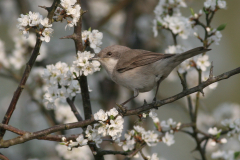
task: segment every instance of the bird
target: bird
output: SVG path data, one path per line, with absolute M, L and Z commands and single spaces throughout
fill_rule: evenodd
M 102 50 L 91 59 L 96 60 L 100 62 L 100 63 L 107 72 L 107 73 L 112 80 L 119 85 L 123 86 L 129 89 L 134 91 L 134 95 L 120 105 L 123 106 L 130 101 L 138 96 L 140 92 L 147 92 L 151 90 L 156 87 L 157 87 L 153 101 L 156 101 L 156 98 L 158 91 L 160 83 L 170 74 L 172 70 L 185 60 L 194 56 L 211 50 L 203 47 L 198 47 L 179 54 L 169 54 L 157 53 L 140 49 L 132 49 L 128 47 L 119 45 L 114 45 L 106 47 Z

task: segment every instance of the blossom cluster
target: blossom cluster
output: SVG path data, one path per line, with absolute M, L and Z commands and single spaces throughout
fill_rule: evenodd
M 175 143 L 174 136 L 172 133 L 180 128 L 180 124 L 176 125 L 176 121 L 175 123 L 172 119 L 170 119 L 167 121 L 162 121 L 160 124 L 159 118 L 158 120 L 157 114 L 155 109 L 151 109 L 148 115 L 151 117 L 158 132 L 156 132 L 153 130 L 146 130 L 142 127 L 138 125 L 133 126 L 133 129 L 124 134 L 125 140 L 123 141 L 118 143 L 119 146 L 122 146 L 123 150 L 126 151 L 131 151 L 134 149 L 135 149 L 137 141 L 138 142 L 144 142 L 149 146 L 153 146 L 157 145 L 157 143 L 161 141 L 165 143 L 168 146 L 170 146 Z M 146 115 L 147 114 L 143 113 L 143 117 L 146 117 Z
M 41 33 L 41 40 L 44 41 L 48 42 L 50 41 L 50 37 L 53 31 L 53 29 L 49 27 L 52 27 L 52 24 L 49 24 L 49 19 L 47 18 L 43 18 L 43 16 L 39 14 L 41 13 L 35 12 L 31 12 L 30 10 L 29 14 L 23 15 L 22 13 L 18 19 L 19 25 L 18 23 L 17 27 L 26 38 L 30 37 L 29 36 L 29 31 L 31 28 L 35 28 L 38 29 L 39 33 Z M 41 24 L 41 28 L 40 26 Z
M 223 126 L 224 125 L 226 128 L 227 126 L 230 130 L 227 134 L 229 137 L 234 135 L 238 134 L 238 139 L 240 142 L 240 118 L 236 119 L 234 121 L 229 119 L 226 119 L 221 122 Z
M 103 34 L 97 30 L 88 31 L 86 30 L 82 32 L 82 40 L 86 43 L 90 42 L 88 43 L 90 43 L 90 47 L 94 50 L 95 53 L 99 53 L 101 49 L 100 48 L 100 47 L 102 43 Z
M 67 141 L 68 140 L 64 137 L 62 137 L 62 140 L 63 144 L 67 146 L 69 151 L 71 151 L 73 147 L 74 148 L 80 147 L 86 145 L 87 145 L 88 141 L 88 140 L 84 138 L 83 134 L 80 134 L 76 140 L 76 142 L 72 141 L 73 140 Z
M 209 34 L 212 36 L 208 37 L 208 42 L 211 44 L 215 42 L 216 45 L 219 45 L 219 41 L 221 40 L 222 36 L 221 32 L 216 30 L 217 29 L 212 29 L 214 30 L 209 31 Z
M 217 8 L 224 9 L 226 8 L 226 1 L 222 0 L 207 0 L 204 2 L 204 6 L 206 9 L 210 9 L 211 11 L 215 11 Z
M 94 54 L 89 53 L 91 52 L 86 51 L 82 52 L 78 51 L 77 56 L 77 60 L 73 61 L 73 65 L 72 66 L 73 72 L 75 72 L 77 76 L 85 75 L 86 76 L 94 73 L 95 72 L 100 70 L 100 63 L 97 61 L 89 61 L 90 58 L 94 57 Z
M 57 144 L 55 148 L 58 154 L 65 159 L 70 160 L 80 160 L 78 159 L 85 160 L 89 160 L 93 158 L 92 153 L 89 147 L 87 146 L 83 146 L 76 148 L 75 147 L 72 151 L 66 150 L 66 146 L 61 144 Z
M 71 72 L 71 68 L 65 63 L 63 62 L 59 62 L 55 64 L 57 65 L 47 65 L 46 69 L 44 69 L 44 72 L 42 76 L 46 83 L 49 87 L 48 87 L 44 96 L 44 99 L 47 103 L 48 101 L 48 108 L 51 108 L 55 106 L 54 101 L 59 98 L 62 102 L 66 102 L 66 98 L 68 97 L 72 97 L 76 96 L 76 94 L 80 93 L 80 86 L 77 80 L 74 80 L 72 70 Z
M 213 137 L 214 135 L 214 139 L 210 139 L 210 141 L 209 141 L 212 146 L 214 146 L 218 143 L 223 143 L 221 144 L 226 143 L 227 143 L 227 139 L 225 138 L 221 138 L 219 139 L 221 131 L 223 130 L 219 129 L 218 131 L 217 127 L 212 127 L 214 128 L 209 128 L 208 133 L 212 135 Z
M 80 87 L 79 83 L 74 77 L 76 78 L 82 75 L 86 76 L 100 70 L 99 65 L 100 67 L 100 63 L 97 61 L 91 61 L 90 63 L 89 59 L 93 57 L 94 55 L 89 52 L 85 51 L 83 53 L 79 51 L 77 54 L 77 60 L 73 62 L 72 66 L 67 66 L 69 65 L 63 62 L 59 62 L 54 65 L 47 65 L 46 69 L 44 69 L 42 76 L 48 86 L 48 87 L 44 96 L 44 99 L 47 103 L 48 108 L 51 108 L 55 106 L 55 101 L 60 98 L 61 102 L 66 102 L 66 98 L 71 97 L 75 97 L 77 93 L 78 95 L 80 92 Z
M 94 114 L 94 119 L 99 122 L 93 125 L 94 126 L 88 125 L 86 130 L 85 132 L 86 136 L 88 139 L 88 141 L 94 141 L 96 144 L 98 148 L 99 146 L 99 145 L 102 141 L 102 137 L 107 136 L 111 136 L 114 141 L 119 142 L 123 128 L 124 119 L 120 116 L 116 108 L 112 108 L 111 110 L 106 112 L 101 109 L 101 110 Z
M 191 21 L 187 18 L 181 15 L 180 11 L 180 7 L 186 7 L 186 3 L 185 2 L 181 0 L 171 1 L 164 0 L 160 0 L 154 11 L 155 15 L 155 19 L 153 21 L 153 28 L 154 36 L 156 37 L 158 34 L 157 26 L 160 26 L 171 31 L 173 34 L 178 35 L 183 39 L 187 39 L 188 37 L 191 33 L 192 32 Z
M 218 151 L 212 153 L 211 156 L 212 159 L 216 159 L 229 160 L 234 160 L 235 158 L 235 151 L 231 150 L 225 151 L 218 150 Z
M 0 56 L 1 58 L 0 63 L 5 69 L 12 70 L 19 70 L 26 64 L 26 60 L 28 59 L 29 54 L 25 54 L 28 52 L 33 49 L 36 41 L 36 35 L 30 32 L 28 40 L 23 37 L 18 35 L 13 38 L 14 45 L 14 49 L 11 51 L 11 55 L 9 52 L 8 55 L 5 51 L 4 46 L 4 44 L 1 40 L 0 43 L 0 48 L 1 48 L 0 52 Z M 47 54 L 46 54 L 47 52 L 45 44 L 43 44 L 40 50 L 40 53 L 36 60 L 36 61 L 40 61 L 46 58 Z
M 68 21 L 68 23 L 65 28 L 66 30 L 66 27 L 71 27 L 76 26 L 78 21 L 79 21 L 81 14 L 81 6 L 78 4 L 76 4 L 77 0 L 61 0 L 61 10 L 62 8 L 65 12 L 67 16 L 68 17 L 72 18 L 72 21 Z

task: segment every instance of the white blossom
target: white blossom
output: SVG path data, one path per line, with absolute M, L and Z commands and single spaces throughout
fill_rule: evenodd
M 202 56 L 197 56 L 196 65 L 197 63 L 198 69 L 199 67 L 202 71 L 206 71 L 207 69 L 208 66 L 209 68 L 210 64 L 210 63 L 208 59 L 209 59 L 209 56 L 208 55 L 204 55 Z
M 68 94 L 72 97 L 76 96 L 76 94 L 81 93 L 80 86 L 77 80 L 73 80 L 72 82 L 67 89 Z
M 29 26 L 35 26 L 39 25 L 42 19 L 42 15 L 39 14 L 41 13 L 35 12 L 31 12 L 30 10 L 29 15 Z
M 222 0 L 218 0 L 218 7 L 222 9 L 225 9 L 226 7 L 226 1 Z
M 112 108 L 110 111 L 106 112 L 108 116 L 114 116 L 114 117 L 118 115 L 118 112 L 116 108 Z
M 217 151 L 212 153 L 211 158 L 213 159 L 217 159 L 230 160 L 234 160 L 234 151 L 233 150 L 223 151 L 219 150 Z
M 221 129 L 219 130 L 215 127 L 211 128 L 209 128 L 208 133 L 212 135 L 216 135 L 220 133 L 221 133 L 222 130 Z
M 83 138 L 85 137 L 81 134 L 81 136 L 80 134 L 76 140 L 79 144 L 81 146 L 87 145 L 88 140 Z
M 211 33 L 215 33 L 210 37 L 209 36 L 208 41 L 213 42 L 215 42 L 216 45 L 220 45 L 219 44 L 220 39 L 221 41 L 222 35 L 220 31 L 213 30 L 212 32 L 211 30 Z
M 63 145 L 57 144 L 55 148 L 60 157 L 63 157 L 64 159 L 71 160 L 88 160 L 93 159 L 92 153 L 89 147 L 88 146 L 84 146 L 76 148 L 72 149 L 74 150 L 68 151 L 65 145 Z
M 138 126 L 133 126 L 133 127 L 137 132 L 141 133 L 145 132 L 145 129 L 143 127 L 136 125 Z
M 113 140 L 118 140 L 120 137 L 123 129 L 123 125 L 124 121 L 122 117 L 120 116 L 119 116 L 114 120 L 110 120 L 110 125 L 109 125 L 107 133 L 111 136 Z
M 159 160 L 158 156 L 157 158 L 157 153 L 153 153 L 151 157 L 149 156 L 147 156 L 148 160 Z
M 109 124 L 105 123 L 101 121 L 99 123 L 95 125 L 95 129 L 96 127 L 99 135 L 100 133 L 102 136 L 106 136 L 107 135 L 107 131 L 109 127 Z
M 42 18 L 40 22 L 42 26 L 43 25 L 45 27 L 52 27 L 52 24 L 49 24 L 49 19 L 47 17 L 43 19 Z
M 78 51 L 77 56 L 77 60 L 75 61 L 73 61 L 73 66 L 72 64 L 73 72 L 74 72 L 78 75 L 77 76 L 85 75 L 86 76 L 100 70 L 100 63 L 97 61 L 91 61 L 90 63 L 89 59 L 95 56 L 93 55 L 95 54 L 91 54 L 91 53 L 86 51 L 82 52 Z
M 177 46 L 173 45 L 170 45 L 172 46 L 168 46 L 168 47 L 165 51 L 165 53 L 175 54 L 179 53 L 177 54 L 182 53 L 187 50 L 186 49 L 186 48 L 180 45 L 175 45 Z
M 94 114 L 94 118 L 95 120 L 106 121 L 108 118 L 107 112 L 106 114 L 105 111 L 104 112 L 101 108 L 97 113 Z
M 92 32 L 90 31 L 83 31 L 82 34 L 82 38 L 84 41 L 88 39 L 90 43 L 90 47 L 94 50 L 95 53 L 99 53 L 101 49 L 100 48 L 100 47 L 102 43 L 103 34 L 97 30 L 92 30 Z
M 176 126 L 176 122 L 172 120 L 174 119 L 170 118 L 166 121 L 162 121 L 160 125 L 161 125 L 162 129 L 167 130 L 171 129 L 171 128 Z
M 226 1 L 222 0 L 217 0 L 219 1 L 213 0 L 206 0 L 204 3 L 204 7 L 208 8 L 213 11 L 215 10 L 217 6 L 222 9 L 226 8 Z
M 98 134 L 98 131 L 95 129 L 91 127 L 93 126 L 89 125 L 88 124 L 86 131 L 85 130 L 86 136 L 86 138 L 87 136 L 89 141 L 94 141 L 95 142 L 97 147 L 99 148 L 99 144 L 102 143 L 101 134 Z
M 159 141 L 158 138 L 158 134 L 154 133 L 154 131 L 145 131 L 147 132 L 143 132 L 142 135 L 142 139 L 146 142 L 148 146 L 156 146 L 158 141 Z
M 28 15 L 25 15 L 21 14 L 20 16 L 22 17 L 18 18 L 19 26 L 21 26 L 25 27 L 29 25 L 29 22 L 30 20 Z
M 49 42 L 50 40 L 50 36 L 52 35 L 53 29 L 51 28 L 45 28 L 40 38 L 42 41 Z
M 135 139 L 129 139 L 128 141 L 127 139 L 125 143 L 124 141 L 124 145 L 123 143 L 122 147 L 124 151 L 128 151 L 129 150 L 130 151 L 134 149 L 135 147 L 135 143 L 136 143 Z
M 156 109 L 151 109 L 149 113 L 149 117 L 154 118 L 152 117 L 157 117 Z
M 162 139 L 162 141 L 168 146 L 170 146 L 175 143 L 174 136 L 175 135 L 173 135 L 168 132 L 167 131 L 165 135 Z

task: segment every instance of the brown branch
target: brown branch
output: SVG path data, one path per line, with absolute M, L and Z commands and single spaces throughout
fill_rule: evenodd
M 40 36 L 38 33 L 37 36 L 36 44 L 32 53 L 32 55 L 29 60 L 27 64 L 21 80 L 17 89 L 14 93 L 13 97 L 11 101 L 7 111 L 2 121 L 3 124 L 8 124 L 12 115 L 14 111 L 19 98 L 24 88 L 29 75 L 35 61 L 38 55 L 42 41 L 40 40 Z M 2 139 L 5 133 L 5 130 L 0 129 L 0 140 Z
M 93 119 L 94 118 L 90 119 L 79 122 L 64 124 L 54 126 L 40 131 L 34 132 L 25 132 L 22 136 L 18 136 L 18 137 L 8 140 L 7 140 L 0 142 L 0 148 L 7 148 L 10 146 L 18 144 L 23 143 L 30 140 L 40 138 L 38 137 L 43 137 L 49 134 L 59 131 L 72 129 L 74 128 L 85 127 L 85 126 L 93 124 L 96 121 Z M 5 124 L 0 124 L 0 128 L 6 130 L 5 128 L 8 128 L 9 126 Z M 17 132 L 19 131 L 16 131 L 13 133 Z M 50 135 L 49 138 L 51 137 Z
M 0 159 L 3 160 L 9 160 L 7 157 L 0 153 Z
M 78 121 L 83 121 L 83 120 L 80 114 L 75 106 L 73 101 L 71 100 L 69 99 L 71 98 L 67 98 L 67 102 L 71 108 L 71 109 Z
M 134 156 L 143 148 L 146 146 L 146 143 L 144 143 L 139 146 L 141 147 L 139 147 L 129 154 L 124 160 L 129 160 Z
M 125 151 L 117 151 L 107 150 L 103 150 L 99 152 L 101 153 L 99 154 L 106 155 L 110 154 L 117 155 L 117 154 L 124 155 L 128 155 L 129 153 Z

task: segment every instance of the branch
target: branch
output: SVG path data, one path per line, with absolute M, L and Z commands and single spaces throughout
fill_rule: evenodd
M 75 106 L 73 101 L 71 100 L 69 99 L 71 98 L 67 98 L 67 102 L 71 108 L 71 109 L 78 121 L 83 121 L 83 120 L 80 114 Z
M 145 104 L 142 106 L 135 109 L 127 110 L 124 116 L 135 115 L 153 108 L 160 107 L 164 105 L 175 101 L 186 96 L 191 94 L 195 92 L 199 92 L 203 90 L 203 89 L 211 84 L 222 80 L 227 79 L 232 76 L 240 73 L 240 67 L 237 68 L 232 70 L 228 72 L 226 72 L 218 76 L 210 78 L 207 81 L 203 82 L 199 85 L 195 87 L 191 88 L 187 90 L 185 90 L 178 94 L 168 98 L 161 100 L 160 100 L 155 103 Z
M 58 131 L 67 130 L 75 128 L 84 127 L 92 124 L 97 122 L 92 118 L 92 119 L 85 120 L 80 122 L 70 123 L 58 125 L 45 129 L 40 131 L 34 132 L 24 132 L 24 134 L 15 138 L 8 140 L 7 140 L 0 142 L 0 148 L 7 148 L 10 146 L 18 144 L 23 143 L 30 140 L 40 138 L 38 137 L 43 137 L 47 135 Z M 5 124 L 0 124 L 0 128 L 6 130 L 6 128 L 9 128 L 9 126 Z M 18 131 L 14 131 L 14 133 L 19 132 L 20 135 L 20 132 Z M 51 138 L 51 136 L 47 137 L 50 138 Z
M 103 150 L 99 152 L 101 153 L 99 154 L 105 155 L 109 154 L 118 155 L 116 154 L 124 155 L 128 155 L 129 153 L 125 151 L 117 151 L 107 150 Z
M 0 159 L 3 160 L 9 160 L 7 157 L 0 153 Z
M 7 111 L 2 121 L 3 124 L 8 124 L 12 115 L 14 111 L 19 98 L 24 88 L 29 75 L 32 68 L 38 55 L 42 41 L 40 40 L 40 36 L 38 33 L 37 36 L 36 44 L 33 51 L 31 56 L 27 64 L 21 80 L 17 89 L 14 93 L 13 97 L 11 101 Z M 5 133 L 5 130 L 0 129 L 0 140 L 2 139 Z
M 128 155 L 124 160 L 129 160 L 134 156 L 143 148 L 146 146 L 146 143 L 142 143 L 144 144 L 140 144 L 142 145 Z

